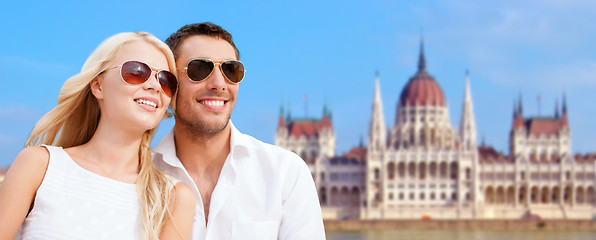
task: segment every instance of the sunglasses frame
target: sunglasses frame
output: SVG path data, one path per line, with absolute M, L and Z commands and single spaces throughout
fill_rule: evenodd
M 163 94 L 171 98 L 175 93 L 177 90 L 178 86 L 178 81 L 173 73 L 169 71 L 158 68 L 146 63 L 139 61 L 133 60 L 129 60 L 119 65 L 107 68 L 100 73 L 101 74 L 106 71 L 116 68 L 120 67 L 120 75 L 121 79 L 125 84 L 130 85 L 138 85 L 143 84 L 148 81 L 151 76 L 155 73 L 156 80 L 157 80 L 159 84 Z M 123 70 L 122 66 L 127 63 L 129 63 L 130 62 L 135 62 L 143 64 L 147 66 L 151 72 L 149 76 L 144 82 L 136 84 L 129 83 L 125 80 L 124 79 Z M 176 82 L 176 87 L 175 91 L 170 90 L 171 94 L 170 95 L 166 94 L 165 89 L 164 91 L 163 87 L 158 78 L 158 74 L 161 72 L 166 72 L 173 75 Z
M 219 66 L 220 71 L 226 80 L 232 84 L 239 84 L 244 78 L 244 74 L 243 75 L 241 80 L 237 82 L 234 82 L 229 79 L 224 72 L 222 68 L 222 64 L 225 62 L 239 62 L 243 67 L 244 68 L 244 65 L 240 60 L 215 60 L 207 58 L 195 58 L 190 60 L 186 63 L 186 67 L 182 68 L 177 68 L 185 70 L 186 74 L 191 81 L 195 83 L 199 83 L 202 82 L 208 78 L 212 75 L 215 69 L 215 65 L 218 64 Z M 188 75 L 188 67 L 190 63 L 191 62 L 195 60 L 207 60 L 211 61 L 214 65 L 214 66 L 210 73 L 204 78 L 200 80 L 195 80 L 191 79 Z M 247 69 L 243 69 L 243 73 L 245 73 Z

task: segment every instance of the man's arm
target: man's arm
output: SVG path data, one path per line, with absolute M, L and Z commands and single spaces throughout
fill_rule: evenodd
M 321 209 L 315 185 L 309 169 L 304 161 L 296 155 L 291 156 L 298 159 L 292 159 L 292 168 L 288 171 L 285 183 L 282 190 L 283 197 L 282 208 L 283 212 L 279 235 L 279 239 L 288 240 L 302 240 L 307 239 L 312 240 L 325 239 L 325 234 L 322 217 Z

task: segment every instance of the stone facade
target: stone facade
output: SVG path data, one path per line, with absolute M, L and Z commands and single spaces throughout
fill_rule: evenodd
M 293 119 L 281 112 L 275 140 L 275 144 L 299 154 L 307 163 L 310 168 L 318 190 L 324 216 L 328 219 L 509 219 L 532 218 L 567 219 L 592 219 L 595 215 L 596 154 L 571 156 L 571 132 L 568 122 L 567 107 L 564 95 L 561 110 L 556 105 L 554 116 L 523 118 L 521 99 L 515 104 L 509 143 L 509 156 L 497 152 L 491 147 L 477 144 L 477 133 L 469 77 L 466 73 L 459 132 L 451 125 L 448 106 L 440 86 L 427 71 L 422 42 L 417 70 L 402 90 L 397 104 L 395 122 L 389 130 L 385 126 L 379 78 L 375 79 L 374 95 L 368 141 L 367 146 L 359 146 L 340 156 L 335 156 L 335 136 L 330 113 L 325 106 L 322 119 Z

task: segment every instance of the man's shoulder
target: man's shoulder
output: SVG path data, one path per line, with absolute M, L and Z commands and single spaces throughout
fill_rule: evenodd
M 254 153 L 259 154 L 259 153 L 264 154 L 268 154 L 279 157 L 280 156 L 290 157 L 294 158 L 295 157 L 299 158 L 299 156 L 293 152 L 272 144 L 266 143 L 252 136 L 243 133 L 244 142 L 246 145 L 246 147 Z
M 289 167 L 293 167 L 297 165 L 305 165 L 305 162 L 297 154 L 293 152 L 272 144 L 266 143 L 247 134 L 243 134 L 243 138 L 244 145 L 250 156 L 255 160 L 265 163 L 277 165 L 280 167 L 284 166 Z

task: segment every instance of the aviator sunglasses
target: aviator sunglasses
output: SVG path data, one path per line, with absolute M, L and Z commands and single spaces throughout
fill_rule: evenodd
M 218 63 L 221 71 L 226 79 L 233 84 L 237 84 L 243 80 L 244 75 L 245 71 L 243 63 L 239 61 L 235 60 L 227 60 L 217 61 L 209 59 L 201 58 L 197 58 L 199 59 L 194 59 L 188 62 L 187 67 L 181 69 L 186 70 L 188 77 L 194 82 L 200 82 L 206 79 L 214 72 L 215 64 Z
M 145 63 L 137 61 L 127 61 L 121 65 L 115 66 L 107 69 L 103 71 L 106 71 L 114 68 L 121 67 L 121 78 L 126 84 L 135 85 L 141 84 L 145 82 L 149 79 L 153 72 L 157 72 L 156 77 L 164 93 L 170 98 L 174 92 L 175 93 L 177 89 L 177 80 L 175 76 L 170 72 L 165 70 L 154 71 L 153 69 L 158 69 Z

